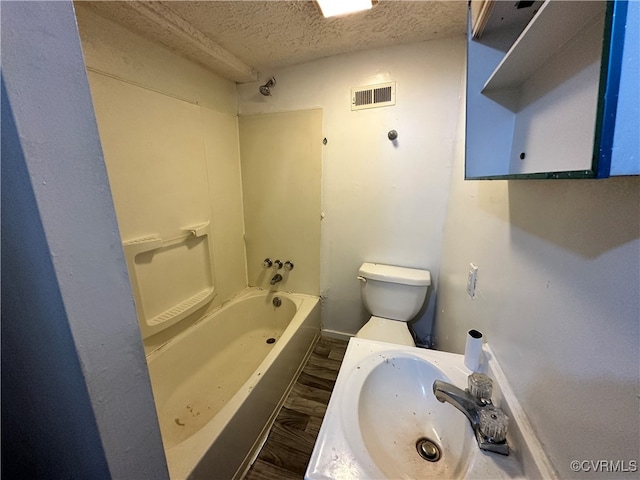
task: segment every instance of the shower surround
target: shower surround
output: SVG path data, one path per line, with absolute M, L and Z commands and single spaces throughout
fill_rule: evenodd
M 76 9 L 96 117 L 153 387 L 167 461 L 173 479 L 189 475 L 228 478 L 240 476 L 319 334 L 320 194 L 322 143 L 322 111 L 318 109 L 238 118 L 234 85 L 97 15 L 79 4 Z M 269 283 L 274 271 L 261 268 L 265 257 L 293 262 L 295 269 L 281 272 L 283 280 L 273 287 Z M 283 304 L 278 309 L 270 302 L 276 291 Z M 247 348 L 257 355 L 248 361 Z

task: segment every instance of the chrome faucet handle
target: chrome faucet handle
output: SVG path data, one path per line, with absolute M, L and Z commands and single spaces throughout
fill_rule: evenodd
M 281 269 L 283 267 L 283 263 L 279 260 L 275 260 L 273 263 L 273 268 L 277 270 Z
M 271 267 L 273 262 L 272 261 L 270 258 L 266 258 L 263 262 L 262 265 L 262 267 L 266 269 Z
M 294 266 L 294 265 L 291 261 L 287 260 L 284 264 L 284 266 L 285 270 L 289 270 L 287 271 L 293 270 Z

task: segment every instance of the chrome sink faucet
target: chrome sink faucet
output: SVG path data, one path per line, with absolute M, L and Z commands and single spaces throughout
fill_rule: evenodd
M 436 380 L 433 384 L 433 392 L 437 400 L 449 403 L 462 412 L 469 420 L 474 431 L 479 448 L 504 455 L 509 455 L 509 447 L 506 441 L 506 433 L 508 422 L 508 418 L 501 409 L 495 407 L 489 399 L 476 396 L 470 393 L 444 381 Z
M 270 282 L 271 285 L 274 285 L 279 282 L 282 281 L 283 278 L 281 274 L 275 274 L 272 278 Z

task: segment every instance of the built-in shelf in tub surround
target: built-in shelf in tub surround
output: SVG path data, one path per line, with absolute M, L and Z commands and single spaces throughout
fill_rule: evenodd
M 215 292 L 210 237 L 210 222 L 179 228 L 176 234 L 164 238 L 156 234 L 150 234 L 128 240 L 123 243 L 142 334 L 145 338 L 169 327 L 187 316 L 214 298 Z

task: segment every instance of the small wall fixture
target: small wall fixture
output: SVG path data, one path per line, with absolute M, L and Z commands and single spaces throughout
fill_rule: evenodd
M 377 0 L 315 0 L 318 7 L 325 18 L 371 9 L 375 5 L 379 2 Z
M 271 88 L 275 86 L 276 85 L 276 81 L 275 77 L 271 77 L 265 84 L 260 86 L 259 89 L 260 93 L 265 96 L 271 96 Z

